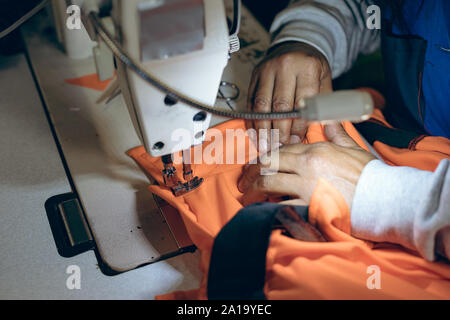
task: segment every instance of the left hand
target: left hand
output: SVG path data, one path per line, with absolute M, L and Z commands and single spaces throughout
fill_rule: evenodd
M 286 42 L 275 46 L 253 71 L 248 93 L 248 102 L 247 109 L 259 112 L 291 111 L 299 108 L 302 99 L 321 93 L 327 93 L 332 91 L 332 82 L 331 69 L 325 56 L 315 48 L 307 44 L 293 41 L 295 42 Z M 301 141 L 305 136 L 309 123 L 303 119 L 286 119 L 282 120 L 268 121 L 262 120 L 253 122 L 252 126 L 258 134 L 262 130 L 278 129 L 281 143 L 286 144 L 293 140 Z M 267 142 L 270 147 L 270 134 Z
M 243 204 L 246 206 L 252 203 L 264 201 L 273 196 L 291 196 L 293 200 L 285 202 L 286 204 L 299 205 L 308 205 L 319 178 L 323 178 L 332 184 L 342 194 L 346 201 L 350 211 L 357 183 L 363 170 L 368 163 L 376 158 L 370 153 L 359 147 L 356 143 L 345 131 L 341 125 L 337 123 L 325 126 L 325 132 L 329 142 L 323 142 L 309 145 L 301 144 L 288 145 L 279 149 L 279 171 L 273 175 L 260 175 L 261 170 L 264 166 L 260 164 L 256 165 L 248 165 L 238 184 L 239 190 L 244 193 Z

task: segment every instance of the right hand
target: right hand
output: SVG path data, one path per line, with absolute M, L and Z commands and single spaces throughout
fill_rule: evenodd
M 327 93 L 332 91 L 331 73 L 327 59 L 316 49 L 306 44 L 297 42 L 288 42 L 275 47 L 255 69 L 250 83 L 247 107 L 249 111 L 268 113 L 272 112 L 286 112 L 299 108 L 301 99 L 313 96 L 319 93 Z M 259 129 L 267 129 L 270 137 L 270 129 L 279 129 L 280 139 L 281 144 L 299 143 L 304 137 L 309 123 L 304 119 L 289 120 L 265 121 L 254 121 L 251 126 L 259 133 Z M 268 140 L 269 149 L 271 144 Z
M 308 205 L 320 178 L 325 179 L 339 191 L 346 201 L 351 213 L 351 210 L 357 184 L 364 169 L 369 162 L 376 159 L 371 153 L 361 148 L 345 131 L 341 124 L 333 122 L 323 128 L 328 141 L 311 144 L 295 144 L 283 147 L 276 151 L 279 165 L 277 173 L 272 175 L 262 175 L 263 168 L 267 168 L 266 164 L 247 165 L 244 169 L 244 173 L 238 183 L 238 188 L 243 194 L 242 202 L 245 207 L 253 203 L 266 201 L 272 197 L 289 196 L 293 199 L 282 203 L 293 205 Z

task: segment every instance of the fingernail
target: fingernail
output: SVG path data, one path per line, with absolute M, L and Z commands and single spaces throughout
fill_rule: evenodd
M 283 145 L 282 143 L 275 143 L 272 147 L 270 151 L 276 151 L 280 149 Z
M 268 141 L 265 139 L 260 139 L 259 142 L 259 151 L 262 153 L 267 153 L 268 151 Z
M 243 179 L 240 179 L 238 183 L 238 190 L 242 193 L 244 193 L 245 190 L 244 189 L 245 185 L 244 187 Z
M 291 135 L 290 140 L 290 144 L 296 144 L 301 143 L 301 140 L 299 136 L 295 135 Z

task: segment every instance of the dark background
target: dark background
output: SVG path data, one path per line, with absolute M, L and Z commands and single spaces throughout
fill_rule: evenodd
M 40 3 L 41 0 L 0 0 L 0 31 L 7 28 L 30 10 Z M 272 22 L 276 14 L 285 8 L 288 4 L 289 0 L 275 0 L 271 1 L 253 0 L 243 0 L 243 4 L 247 6 L 266 29 L 269 29 Z M 0 54 L 6 55 L 15 53 L 21 50 L 20 32 L 17 30 L 0 41 Z

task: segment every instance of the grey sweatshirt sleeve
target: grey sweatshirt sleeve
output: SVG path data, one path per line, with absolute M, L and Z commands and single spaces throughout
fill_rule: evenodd
M 450 260 L 450 159 L 444 159 L 435 172 L 422 171 L 414 168 L 404 167 L 392 167 L 379 160 L 373 160 L 365 168 L 359 180 L 353 201 L 351 215 L 352 235 L 361 239 L 378 242 L 388 242 L 395 243 L 419 252 L 425 259 L 432 261 L 436 259 L 436 252 Z
M 372 4 L 372 0 L 293 0 L 288 7 L 277 15 L 271 27 L 272 45 L 276 45 L 288 41 L 297 41 L 311 45 L 321 52 L 327 59 L 332 70 L 332 77 L 335 78 L 349 70 L 360 53 L 367 54 L 376 50 L 380 44 L 379 30 L 369 29 L 366 25 L 367 19 L 372 15 L 367 13 L 367 9 Z

